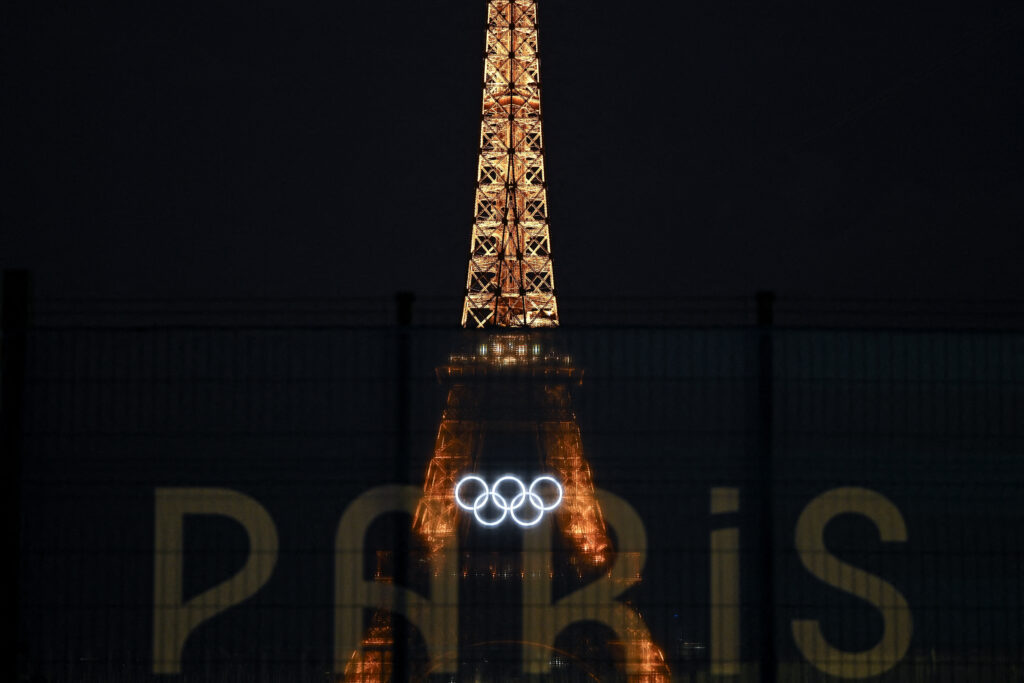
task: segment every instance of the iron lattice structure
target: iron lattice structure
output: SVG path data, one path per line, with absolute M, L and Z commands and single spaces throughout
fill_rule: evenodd
M 458 478 L 478 466 L 477 458 L 483 437 L 507 438 L 509 433 L 530 434 L 541 450 L 536 464 L 544 471 L 557 474 L 564 488 L 564 501 L 557 514 L 560 525 L 580 564 L 599 566 L 606 562 L 610 544 L 602 512 L 596 499 L 591 471 L 584 455 L 580 430 L 571 405 L 569 386 L 580 381 L 580 372 L 572 366 L 570 358 L 551 350 L 524 334 L 494 334 L 472 353 L 453 355 L 450 364 L 438 368 L 438 378 L 450 388 L 424 484 L 424 493 L 414 516 L 414 528 L 425 541 L 429 551 L 437 553 L 455 536 L 461 516 L 452 494 Z
M 492 0 L 488 6 L 479 158 L 471 246 L 462 319 L 463 327 L 553 327 L 559 325 L 551 253 L 544 165 L 536 0 Z
M 536 0 L 489 0 L 480 147 L 473 232 L 461 326 L 493 330 L 469 350 L 454 355 L 436 372 L 449 391 L 433 451 L 425 476 L 423 494 L 413 515 L 413 531 L 433 556 L 468 531 L 468 520 L 455 504 L 454 489 L 458 478 L 517 447 L 509 445 L 524 437 L 537 449 L 536 471 L 553 473 L 562 483 L 565 497 L 555 516 L 569 553 L 567 566 L 546 566 L 548 575 L 567 574 L 585 582 L 606 570 L 614 553 L 583 447 L 580 429 L 571 405 L 570 386 L 580 383 L 581 371 L 545 341 L 543 332 L 522 329 L 557 327 L 558 321 L 547 214 L 541 122 Z M 356 683 L 383 682 L 392 679 L 393 622 L 385 607 L 373 614 L 360 649 L 351 656 L 344 679 Z M 640 614 L 632 612 L 624 637 L 634 655 L 629 683 L 666 683 L 671 677 L 661 649 L 651 640 Z M 500 576 L 525 576 L 509 556 L 499 561 L 463 556 L 463 589 L 470 594 L 481 571 L 493 582 Z M 492 613 L 499 605 L 484 605 L 470 635 L 480 640 L 496 622 Z

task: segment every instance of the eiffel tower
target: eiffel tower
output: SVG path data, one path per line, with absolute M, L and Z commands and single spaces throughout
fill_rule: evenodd
M 413 530 L 430 554 L 438 553 L 458 538 L 472 538 L 474 547 L 492 552 L 463 553 L 462 576 L 520 576 L 510 557 L 516 556 L 471 528 L 474 514 L 459 510 L 454 493 L 458 480 L 468 473 L 489 471 L 498 476 L 509 466 L 554 476 L 562 485 L 562 503 L 553 514 L 564 545 L 560 574 L 583 581 L 602 573 L 614 552 L 583 449 L 580 429 L 571 405 L 570 388 L 580 383 L 582 372 L 552 341 L 559 321 L 551 253 L 545 178 L 536 0 L 489 0 L 488 9 L 480 141 L 474 217 L 461 327 L 477 331 L 465 349 L 436 370 L 447 391 L 447 399 L 424 483 L 423 494 L 413 517 Z M 391 681 L 392 626 L 388 612 L 379 609 L 373 616 L 360 652 L 354 653 L 344 674 L 347 681 Z M 669 681 L 669 672 L 660 649 L 644 635 L 634 651 L 644 652 L 631 681 Z M 488 640 L 489 619 L 471 620 L 478 640 Z M 486 598 L 476 600 L 482 612 L 487 612 Z M 496 680 L 494 672 L 484 676 Z

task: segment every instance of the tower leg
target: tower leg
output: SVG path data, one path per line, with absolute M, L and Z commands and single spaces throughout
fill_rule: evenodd
M 413 530 L 423 538 L 431 554 L 439 553 L 454 536 L 457 526 L 457 509 L 453 493 L 458 476 L 472 466 L 472 456 L 477 440 L 478 429 L 474 421 L 448 419 L 450 405 L 446 410 L 440 425 L 433 455 L 426 472 L 423 497 L 417 507 L 413 522 Z M 448 396 L 451 402 L 454 391 Z
M 564 500 L 558 511 L 559 524 L 579 559 L 590 565 L 602 565 L 608 560 L 609 540 L 602 512 L 594 492 L 594 484 L 589 466 L 583 454 L 582 441 L 578 424 L 574 420 L 541 423 L 541 434 L 547 466 L 558 473 L 563 482 Z
M 384 609 L 377 609 L 373 615 L 370 625 L 359 649 L 352 654 L 345 668 L 343 680 L 346 683 L 387 683 L 391 680 L 392 668 L 392 651 L 394 642 L 391 613 Z

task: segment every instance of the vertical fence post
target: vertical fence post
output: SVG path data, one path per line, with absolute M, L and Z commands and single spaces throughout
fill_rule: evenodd
M 414 293 L 406 291 L 396 293 L 397 352 L 396 395 L 396 449 L 393 478 L 396 484 L 408 484 L 411 454 L 411 339 L 410 341 Z M 394 649 L 392 667 L 392 681 L 409 681 L 409 654 L 408 629 L 405 620 L 405 593 L 399 589 L 396 593 L 396 611 L 392 620 Z M 399 530 L 395 542 L 394 580 L 397 587 L 408 585 L 409 541 L 411 526 L 407 534 L 404 529 Z
M 29 322 L 30 279 L 26 270 L 4 270 L 2 278 L 2 295 L 0 315 L 0 415 L 7 507 L 7 546 L 13 557 L 8 558 L 8 566 L 14 567 L 13 578 L 8 584 L 7 608 L 9 633 L 15 633 L 14 648 L 17 655 L 8 659 L 6 680 L 18 680 L 23 635 L 20 626 L 19 592 L 20 586 L 22 439 L 24 403 L 26 348 L 26 334 Z
M 758 341 L 758 377 L 757 382 L 758 404 L 758 479 L 760 487 L 760 566 L 761 622 L 760 677 L 761 683 L 776 683 L 778 671 L 776 627 L 776 607 L 774 555 L 775 545 L 773 435 L 773 356 L 774 292 L 761 291 L 756 294 Z

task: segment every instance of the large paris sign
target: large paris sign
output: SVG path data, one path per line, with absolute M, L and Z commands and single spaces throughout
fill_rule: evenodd
M 241 605 L 260 590 L 274 574 L 279 560 L 279 536 L 275 521 L 260 502 L 240 491 L 224 488 L 167 487 L 155 490 L 154 586 L 153 590 L 152 671 L 158 674 L 180 674 L 186 641 L 204 622 Z M 521 643 L 523 670 L 528 675 L 547 673 L 558 633 L 578 621 L 600 622 L 616 633 L 625 647 L 638 647 L 637 628 L 648 636 L 643 618 L 619 597 L 638 582 L 647 559 L 647 533 L 641 517 L 628 501 L 600 488 L 596 493 L 608 525 L 614 530 L 617 543 L 614 564 L 596 580 L 568 594 L 555 592 L 550 572 L 552 553 L 551 515 L 544 514 L 560 503 L 563 485 L 545 474 L 528 483 L 512 475 L 490 482 L 471 474 L 458 483 L 459 505 L 490 526 L 508 522 L 531 527 L 523 536 L 522 634 Z M 791 538 L 803 569 L 821 582 L 872 605 L 882 623 L 881 636 L 868 648 L 849 652 L 830 642 L 823 624 L 814 619 L 791 619 L 788 633 L 802 657 L 821 672 L 843 679 L 870 678 L 892 669 L 906 656 L 913 631 L 912 609 L 901 592 L 887 580 L 833 555 L 825 545 L 825 527 L 838 516 L 853 515 L 868 521 L 883 544 L 903 544 L 909 532 L 899 508 L 885 496 L 868 488 L 842 487 L 820 492 L 801 509 Z M 454 675 L 458 663 L 459 623 L 459 572 L 442 570 L 458 566 L 459 550 L 453 542 L 431 559 L 437 570 L 430 573 L 429 597 L 405 587 L 364 577 L 363 541 L 373 522 L 392 512 L 414 513 L 423 491 L 419 487 L 391 485 L 368 489 L 345 508 L 333 538 L 333 600 L 324 608 L 333 611 L 333 669 L 341 674 L 351 654 L 361 648 L 365 610 L 384 608 L 402 613 L 419 631 L 428 650 L 432 671 Z M 738 527 L 714 525 L 709 538 L 710 674 L 731 675 L 741 672 L 740 536 Z M 184 599 L 185 569 L 184 527 L 187 516 L 219 515 L 237 521 L 249 537 L 249 554 L 234 576 Z M 740 489 L 714 486 L 709 492 L 708 520 L 740 511 Z M 627 667 L 642 659 L 642 653 L 626 651 Z M 307 554 L 287 555 L 288 561 L 308 561 Z

